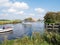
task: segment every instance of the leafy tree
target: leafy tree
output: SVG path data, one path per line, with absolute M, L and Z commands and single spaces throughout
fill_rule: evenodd
M 60 12 L 55 13 L 57 12 L 49 12 L 47 13 L 46 13 L 45 17 L 44 15 L 45 22 L 49 23 L 53 23 L 58 22 L 60 21 Z
M 25 19 L 24 20 L 24 21 L 28 22 L 32 22 L 36 21 L 32 18 L 30 17 Z
M 60 22 L 60 12 L 57 12 L 56 15 L 56 21 Z
M 41 21 L 39 18 L 37 21 Z

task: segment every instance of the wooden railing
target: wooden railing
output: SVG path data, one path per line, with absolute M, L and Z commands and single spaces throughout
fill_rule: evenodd
M 49 31 L 59 31 L 60 29 L 60 23 L 50 23 L 52 24 L 45 23 L 45 29 Z

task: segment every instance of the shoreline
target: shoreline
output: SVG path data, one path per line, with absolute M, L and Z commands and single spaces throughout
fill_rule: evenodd
M 9 24 L 13 24 L 22 23 L 22 21 L 18 20 L 9 20 L 3 21 L 5 20 L 0 20 L 0 25 Z

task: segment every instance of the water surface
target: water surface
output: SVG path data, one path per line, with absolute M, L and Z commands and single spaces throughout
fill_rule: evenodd
M 42 22 L 34 22 L 30 24 L 32 25 L 24 25 L 21 23 L 16 24 L 12 24 L 0 25 L 0 28 L 3 28 L 3 26 L 13 26 L 13 31 L 10 32 L 0 33 L 0 41 L 4 40 L 5 36 L 6 37 L 10 40 L 10 39 L 14 39 L 19 38 L 25 35 L 27 35 L 31 36 L 32 32 L 38 32 L 43 33 L 44 31 L 44 22 L 40 21 Z

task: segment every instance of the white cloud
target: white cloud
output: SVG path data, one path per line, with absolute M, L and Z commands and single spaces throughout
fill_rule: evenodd
M 1 0 L 0 3 L 4 3 L 10 1 L 8 0 Z
M 35 16 L 36 15 L 32 13 L 28 14 L 31 16 Z
M 8 9 L 7 11 L 11 13 L 16 13 L 14 12 L 18 11 L 12 8 Z
M 0 3 L 1 8 L 2 7 L 6 7 L 11 5 L 11 1 L 10 3 L 9 0 L 1 0 Z
M 1 0 L 0 3 L 0 7 L 5 7 L 10 8 L 10 7 L 18 9 L 18 8 L 21 9 L 28 9 L 29 7 L 27 3 L 23 2 L 16 2 L 16 1 L 13 3 L 8 0 Z
M 16 13 L 18 11 L 16 9 L 10 8 L 8 9 L 3 9 L 2 12 L 5 13 Z
M 12 7 L 17 8 L 24 9 L 28 9 L 29 7 L 27 3 L 21 2 L 16 2 L 12 4 Z
M 0 10 L 1 8 L 0 12 L 13 15 L 14 14 L 15 16 L 15 14 L 19 15 L 23 15 L 24 13 L 24 9 L 29 9 L 29 5 L 27 3 L 23 2 L 16 2 L 16 0 L 13 4 L 13 2 L 10 2 L 10 0 L 1 0 L 0 3 Z
M 24 11 L 22 11 L 15 9 L 11 8 L 7 10 L 2 10 L 3 12 L 8 13 L 14 14 L 21 15 L 25 14 Z
M 2 7 L 3 6 L 8 8 L 12 6 L 12 3 L 10 2 L 6 2 L 8 3 L 3 3 Z
M 45 10 L 41 8 L 35 8 L 34 10 L 39 13 L 43 13 Z
M 20 11 L 15 14 L 23 15 L 24 13 L 24 11 Z
M 2 13 L 4 14 L 0 14 L 0 16 L 4 16 L 4 17 L 8 15 L 9 14 Z

